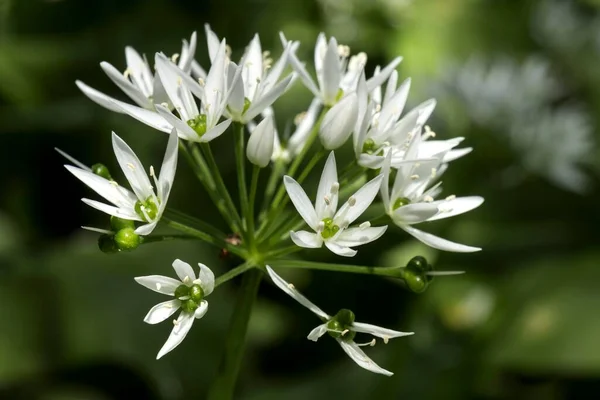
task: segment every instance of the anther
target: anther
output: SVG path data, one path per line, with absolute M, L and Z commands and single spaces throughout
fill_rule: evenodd
M 185 284 L 187 284 L 191 282 L 191 278 L 189 276 L 185 276 L 185 278 L 181 281 Z
M 368 221 L 366 221 L 362 223 L 359 226 L 359 228 L 364 229 L 369 228 L 371 225 L 372 224 Z
M 160 283 L 156 283 L 156 288 L 157 290 L 161 290 L 162 286 Z
M 131 163 L 127 163 L 128 168 L 132 170 L 135 170 L 135 166 Z
M 287 285 L 289 289 L 294 290 L 295 290 L 295 286 L 292 284 L 290 283 Z
M 182 85 L 182 78 L 180 77 L 178 77 L 177 81 L 177 85 L 180 86 Z
M 131 75 L 131 71 L 128 67 L 127 70 L 126 68 L 123 74 L 125 78 L 127 78 Z
M 355 205 L 356 203 L 356 198 L 353 196 L 351 196 L 348 200 L 349 207 L 350 205 L 351 207 Z
M 434 178 L 437 174 L 437 168 L 432 168 L 431 171 L 431 178 Z
M 429 203 L 434 201 L 433 197 L 428 195 L 424 197 L 424 201 Z
M 419 175 L 417 174 L 413 174 L 415 175 L 411 175 L 410 178 L 411 180 L 415 180 L 419 179 Z
M 155 176 L 155 171 L 153 167 L 154 166 L 150 166 L 150 176 Z
M 384 342 L 384 344 L 388 344 L 390 338 L 387 336 L 383 336 L 382 338 Z
M 331 194 L 337 194 L 340 186 L 338 182 L 334 182 L 331 187 L 330 192 L 331 190 Z
M 305 119 L 307 112 L 302 112 L 298 114 L 294 117 L 294 123 L 296 126 L 298 125 Z
M 200 86 L 204 87 L 205 86 L 205 82 L 204 79 L 200 78 L 198 78 L 198 82 Z
M 172 55 L 171 60 L 173 63 L 177 63 L 178 58 L 180 57 L 179 53 L 176 53 Z
M 168 106 L 170 105 L 166 102 L 162 102 L 161 105 L 162 106 L 166 108 L 170 107 Z
M 342 331 L 341 335 L 344 336 L 350 331 L 347 329 L 346 329 Z
M 325 196 L 324 197 L 324 201 L 328 207 L 331 203 L 331 200 L 329 196 L 327 195 Z
M 176 319 L 173 320 L 173 325 L 176 326 L 179 324 L 179 321 Z
M 451 195 L 445 198 L 447 199 L 444 200 L 450 201 L 456 199 L 456 195 Z

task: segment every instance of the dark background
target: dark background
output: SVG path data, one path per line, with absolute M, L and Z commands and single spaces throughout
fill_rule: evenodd
M 153 359 L 172 327 L 167 323 L 152 327 L 141 322 L 148 308 L 162 299 L 134 282 L 134 276 L 159 273 L 170 275 L 173 258 L 208 264 L 218 275 L 231 266 L 218 258 L 218 250 L 193 242 L 170 242 L 147 245 L 130 254 L 104 255 L 97 250 L 96 235 L 79 230 L 79 225 L 106 226 L 107 218 L 78 201 L 92 193 L 63 169 L 64 160 L 52 149 L 57 146 L 89 165 L 99 161 L 118 171 L 110 145 L 111 129 L 128 141 L 146 165 L 160 163 L 167 137 L 129 118 L 100 108 L 80 93 L 73 82 L 78 78 L 101 91 L 124 98 L 97 65 L 104 60 L 124 70 L 124 46 L 131 45 L 151 58 L 155 51 L 179 52 L 181 39 L 199 31 L 198 62 L 208 65 L 203 26 L 206 22 L 232 46 L 236 60 L 255 32 L 260 34 L 264 48 L 280 55 L 279 31 L 302 43 L 299 56 L 312 64 L 313 45 L 320 30 L 369 55 L 369 71 L 401 54 L 400 78 L 412 76 L 411 105 L 435 96 L 439 106 L 429 122 L 440 138 L 463 136 L 475 152 L 453 163 L 444 177 L 445 195 L 482 195 L 487 199 L 481 209 L 421 228 L 459 242 L 484 247 L 476 254 L 443 254 L 424 247 L 397 229 L 360 251 L 354 262 L 375 265 L 401 265 L 413 255 L 423 254 L 441 270 L 467 270 L 467 275 L 437 279 L 423 295 L 410 294 L 394 282 L 373 277 L 303 272 L 285 275 L 330 314 L 343 307 L 354 309 L 358 320 L 417 334 L 366 350 L 380 365 L 395 372 L 392 378 L 373 375 L 355 366 L 332 340 L 308 341 L 304 337 L 318 322 L 311 313 L 265 282 L 252 321 L 237 396 L 244 399 L 420 398 L 427 399 L 562 399 L 597 398 L 600 393 L 600 253 L 597 230 L 600 223 L 597 132 L 600 103 L 600 21 L 598 1 L 500 0 L 300 0 L 212 1 L 190 0 L 0 0 L 0 399 L 167 399 L 202 398 L 216 371 L 238 281 L 221 286 L 209 299 L 210 311 L 194 327 L 182 345 L 158 362 Z M 171 204 L 223 228 L 205 195 L 181 161 Z M 309 92 L 298 84 L 276 104 L 279 131 L 310 104 Z M 232 142 L 226 135 L 214 142 L 217 159 L 233 188 Z M 305 254 L 312 260 L 337 260 L 322 250 Z

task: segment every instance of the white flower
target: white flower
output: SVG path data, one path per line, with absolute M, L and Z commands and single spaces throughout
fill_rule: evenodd
M 320 99 L 314 98 L 312 101 L 307 111 L 302 113 L 296 117 L 295 124 L 296 122 L 296 129 L 289 139 L 287 145 L 287 149 L 293 157 L 301 152 L 317 120 L 321 107 Z
M 472 252 L 482 250 L 478 248 L 459 244 L 416 229 L 412 225 L 428 221 L 432 221 L 450 217 L 464 213 L 476 208 L 483 203 L 483 198 L 478 196 L 460 197 L 450 196 L 443 200 L 433 200 L 441 191 L 441 183 L 431 185 L 440 175 L 444 166 L 439 159 L 421 161 L 399 166 L 391 193 L 389 191 L 389 184 L 391 155 L 388 154 L 382 168 L 383 181 L 381 187 L 381 195 L 386 213 L 390 216 L 395 224 L 422 242 L 436 249 L 455 252 Z
M 325 149 L 330 150 L 336 149 L 342 146 L 349 137 L 353 130 L 357 119 L 358 105 L 356 93 L 351 93 L 333 106 L 325 115 L 319 131 L 319 136 Z
M 68 170 L 112 205 L 85 198 L 81 200 L 90 206 L 113 216 L 129 220 L 139 221 L 145 223 L 134 230 L 137 235 L 147 235 L 151 233 L 160 219 L 166 206 L 173 183 L 176 169 L 178 150 L 178 139 L 174 129 L 169 138 L 159 177 L 157 178 L 153 167 L 150 167 L 150 175 L 153 179 L 156 186 L 155 190 L 139 159 L 128 145 L 113 132 L 112 137 L 113 148 L 119 164 L 131 187 L 133 192 L 119 185 L 115 181 L 96 175 L 88 169 L 65 165 Z
M 308 336 L 309 340 L 316 341 L 326 333 L 335 338 L 342 348 L 352 360 L 356 362 L 359 366 L 372 372 L 389 376 L 393 375 L 393 373 L 380 367 L 365 354 L 360 347 L 367 345 L 373 346 L 376 342 L 375 339 L 365 344 L 358 344 L 353 341 L 356 333 L 364 333 L 381 338 L 386 345 L 389 339 L 403 336 L 412 335 L 414 332 L 401 332 L 388 329 L 369 324 L 354 321 L 354 313 L 349 310 L 342 309 L 334 316 L 330 316 L 297 291 L 293 285 L 287 282 L 279 276 L 267 265 L 267 270 L 273 282 L 286 293 L 315 314 L 324 322 L 311 331 Z
M 347 94 L 354 91 L 360 74 L 364 68 L 368 56 L 364 53 L 360 53 L 348 59 L 350 50 L 347 46 L 339 45 L 333 36 L 328 43 L 325 36 L 322 32 L 317 39 L 314 54 L 314 62 L 318 84 L 313 80 L 305 67 L 295 54 L 299 42 L 291 42 L 291 50 L 289 56 L 289 61 L 291 65 L 298 74 L 305 86 L 326 106 L 332 106 L 340 99 L 341 95 Z M 389 77 L 392 72 L 401 61 L 401 57 L 397 57 L 387 66 L 372 78 L 367 81 L 367 88 L 370 93 Z M 280 35 L 282 43 L 286 47 L 290 44 L 281 32 Z
M 275 131 L 272 118 L 270 117 L 265 117 L 252 131 L 250 137 L 248 140 L 246 152 L 248 158 L 250 162 L 262 168 L 267 166 L 273 154 Z
M 287 89 L 295 78 L 292 73 L 280 80 L 281 75 L 286 66 L 291 45 L 286 46 L 283 53 L 277 62 L 273 63 L 268 51 L 263 53 L 258 33 L 256 34 L 249 44 L 241 61 L 241 77 L 231 84 L 232 93 L 228 100 L 227 112 L 229 117 L 235 121 L 246 124 L 274 103 Z M 207 23 L 205 27 L 209 47 L 209 51 L 214 48 L 214 44 L 217 37 Z M 232 82 L 236 64 L 229 63 L 228 79 Z
M 369 206 L 377 194 L 383 177 L 380 175 L 368 182 L 353 195 L 337 211 L 339 186 L 334 153 L 332 151 L 327 160 L 321 176 L 314 208 L 302 187 L 292 178 L 284 175 L 284 184 L 292 202 L 304 221 L 316 232 L 314 233 L 306 231 L 290 232 L 290 236 L 296 245 L 307 248 L 318 248 L 324 244 L 333 252 L 341 256 L 352 257 L 357 253 L 351 248 L 371 242 L 381 237 L 388 227 L 370 227 L 370 222 L 365 222 L 357 227 L 349 227 Z
M 198 263 L 200 270 L 197 277 L 189 264 L 177 259 L 171 264 L 180 280 L 158 275 L 135 277 L 136 282 L 156 292 L 175 297 L 171 300 L 162 302 L 151 308 L 144 320 L 147 324 L 157 324 L 167 319 L 180 309 L 182 310 L 177 319 L 173 320 L 174 327 L 168 339 L 158 353 L 157 360 L 178 346 L 184 339 L 191 328 L 195 319 L 200 319 L 206 314 L 208 307 L 205 297 L 211 294 L 214 288 L 214 274 L 206 265 Z
M 126 47 L 125 52 L 127 64 L 127 68 L 123 74 L 110 64 L 106 62 L 99 64 L 111 80 L 129 97 L 140 107 L 147 110 L 154 111 L 154 104 L 167 102 L 168 100 L 160 81 L 152 72 L 147 60 L 131 47 Z M 112 111 L 123 113 L 123 109 L 119 106 L 121 102 L 90 87 L 78 80 L 76 84 L 85 95 L 98 104 Z M 172 56 L 177 62 L 177 66 L 186 73 L 190 72 L 196 48 L 196 34 L 194 31 L 189 43 L 184 39 L 181 54 Z

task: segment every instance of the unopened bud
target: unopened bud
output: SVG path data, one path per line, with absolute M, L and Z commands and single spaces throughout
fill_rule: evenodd
M 324 147 L 328 150 L 333 150 L 342 146 L 349 137 L 353 130 L 357 120 L 358 108 L 357 94 L 353 93 L 343 98 L 328 111 L 324 118 L 319 131 L 319 136 Z
M 114 236 L 114 241 L 119 250 L 126 251 L 134 250 L 136 248 L 141 244 L 142 240 L 140 236 L 136 234 L 133 228 L 125 228 L 118 231 Z
M 272 118 L 268 117 L 262 120 L 254 129 L 251 134 L 247 144 L 246 154 L 250 162 L 262 168 L 266 167 L 269 163 L 273 153 L 275 130 Z

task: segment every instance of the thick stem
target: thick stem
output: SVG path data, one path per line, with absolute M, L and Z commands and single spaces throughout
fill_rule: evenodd
M 246 158 L 244 148 L 245 148 L 244 131 L 244 125 L 240 123 L 234 122 L 233 125 L 235 145 L 235 152 L 236 166 L 240 204 L 242 212 L 244 230 L 246 231 L 249 217 L 249 206 L 247 188 L 245 170 L 245 160 Z
M 250 262 L 246 262 L 228 271 L 215 279 L 215 288 L 224 283 L 228 281 L 245 272 L 254 267 L 254 264 Z
M 246 334 L 253 307 L 263 274 L 259 269 L 253 269 L 244 274 L 242 282 L 228 331 L 225 344 L 225 351 L 220 364 L 218 375 L 211 387 L 208 394 L 207 399 L 212 400 L 229 400 L 233 398 L 234 390 L 244 351 Z
M 255 216 L 254 211 L 256 200 L 256 195 L 259 175 L 261 168 L 255 165 L 253 168 L 251 182 L 250 191 L 247 220 L 248 230 L 249 244 L 251 249 L 255 249 Z
M 286 170 L 286 166 L 285 162 L 281 160 L 276 160 L 271 169 L 262 204 L 260 213 L 258 219 L 259 222 L 262 222 L 269 208 L 270 203 L 277 188 L 277 184 Z
M 335 264 L 312 262 L 300 260 L 280 260 L 282 259 L 266 260 L 264 264 L 268 264 L 274 267 L 285 268 L 293 268 L 308 269 L 332 271 L 341 272 L 374 275 L 402 278 L 405 269 L 401 267 L 384 267 L 362 266 L 339 264 Z

